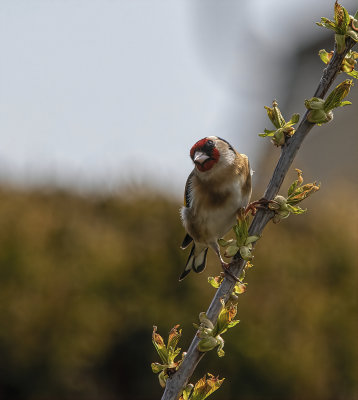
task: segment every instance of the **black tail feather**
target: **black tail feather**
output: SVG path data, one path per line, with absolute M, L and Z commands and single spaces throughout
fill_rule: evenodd
M 205 268 L 206 264 L 206 260 L 208 249 L 209 248 L 205 248 L 199 255 L 195 256 L 195 243 L 193 243 L 185 268 L 182 274 L 180 275 L 179 280 L 180 281 L 186 277 L 189 273 L 192 270 L 197 273 L 198 273 L 202 272 Z
M 186 277 L 192 269 L 194 261 L 194 256 L 195 244 L 194 242 L 190 252 L 185 268 L 182 274 L 180 275 L 179 280 L 180 281 Z M 185 239 L 184 240 L 185 242 Z
M 206 265 L 206 261 L 208 249 L 207 247 L 204 251 L 203 260 L 200 265 L 196 266 L 194 261 L 193 265 L 193 269 L 196 273 L 200 273 L 201 272 L 205 269 Z
M 187 248 L 189 244 L 193 241 L 192 237 L 188 234 L 185 235 L 187 236 L 185 236 L 181 245 L 181 249 L 183 249 Z

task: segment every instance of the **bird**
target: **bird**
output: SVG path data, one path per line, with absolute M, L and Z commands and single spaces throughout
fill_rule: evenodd
M 192 243 L 190 253 L 184 271 L 179 277 L 179 281 L 185 278 L 192 269 L 197 274 L 205 270 L 208 247 L 215 251 L 220 260 L 223 269 L 231 275 L 228 271 L 229 264 L 222 259 L 218 242 L 236 223 L 238 218 L 244 218 L 246 207 L 248 207 L 252 191 L 252 185 L 251 181 L 252 171 L 250 167 L 248 157 L 244 154 L 238 153 L 228 141 L 216 136 L 208 136 L 196 142 L 190 150 L 190 155 L 195 167 L 188 177 L 185 186 L 184 205 L 180 210 L 181 219 L 186 232 L 181 248 L 185 249 Z

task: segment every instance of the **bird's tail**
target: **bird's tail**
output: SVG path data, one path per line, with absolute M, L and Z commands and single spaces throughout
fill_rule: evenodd
M 208 248 L 200 245 L 198 246 L 197 247 L 195 243 L 193 243 L 186 265 L 186 266 L 183 272 L 179 278 L 179 281 L 183 280 L 186 276 L 191 270 L 191 268 L 194 272 L 199 273 L 201 272 L 205 269 L 206 265 L 206 261 Z

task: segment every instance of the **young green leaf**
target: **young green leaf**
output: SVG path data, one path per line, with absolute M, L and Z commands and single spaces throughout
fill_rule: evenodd
M 166 366 L 158 363 L 156 362 L 157 363 L 152 363 L 151 366 L 153 373 L 158 373 L 162 371 L 162 370 L 166 368 Z
M 353 85 L 353 81 L 351 80 L 345 80 L 336 87 L 329 95 L 324 103 L 324 110 L 327 112 L 334 109 L 335 108 L 342 106 L 343 102 L 342 101 L 348 94 L 350 90 L 350 89 Z
M 157 332 L 156 334 L 157 328 L 158 327 L 154 326 L 153 325 L 152 341 L 155 348 L 157 352 L 163 363 L 168 363 L 168 353 L 163 339 Z
M 348 75 L 356 79 L 358 79 L 358 72 L 354 69 L 357 63 L 356 59 L 358 58 L 358 52 L 350 50 L 346 55 L 342 63 L 340 70 L 340 72 L 344 72 Z M 328 53 L 325 49 L 324 51 L 323 49 L 319 51 L 319 55 L 321 59 L 325 64 L 329 63 L 333 56 L 333 51 L 332 51 Z
M 189 400 L 191 394 L 193 390 L 194 386 L 193 384 L 188 384 L 183 391 L 181 396 L 180 396 L 179 400 Z
M 230 323 L 233 321 L 237 313 L 237 306 L 233 304 L 229 304 L 231 305 L 223 305 L 223 307 L 218 317 L 214 332 L 215 332 L 214 335 L 219 335 L 225 333 L 229 327 Z
M 190 397 L 190 400 L 205 400 L 207 397 L 218 389 L 219 389 L 222 384 L 224 380 L 225 379 L 219 379 L 208 373 L 195 384 L 194 388 Z
M 334 7 L 334 22 L 328 19 L 321 16 L 321 22 L 316 24 L 318 25 L 332 30 L 335 32 L 335 39 L 337 47 L 337 52 L 342 53 L 345 49 L 346 46 L 345 43 L 346 36 L 351 36 L 352 32 L 354 32 L 352 25 L 354 26 L 353 22 L 352 22 L 347 10 L 336 1 Z
M 302 214 L 306 212 L 307 210 L 308 209 L 303 209 L 298 206 L 295 206 L 289 205 L 287 206 L 289 210 L 289 211 L 293 213 L 294 214 Z
M 280 110 L 278 107 L 278 103 L 274 100 L 272 104 L 272 108 L 265 106 L 268 116 L 270 120 L 277 129 L 275 130 L 269 130 L 265 129 L 263 133 L 259 133 L 259 137 L 271 137 L 273 143 L 277 146 L 281 146 L 285 144 L 286 139 L 294 134 L 295 130 L 292 126 L 299 121 L 299 114 L 293 114 L 290 120 L 286 122 L 282 115 Z
M 167 351 L 170 356 L 177 352 L 176 349 L 176 347 L 178 343 L 180 338 L 181 338 L 182 330 L 178 330 L 179 325 L 175 325 L 171 330 L 169 334 L 168 340 Z
M 208 277 L 208 283 L 213 287 L 217 289 L 218 288 L 219 288 L 223 280 L 224 279 L 220 276 L 215 276 L 217 277 Z
M 348 75 L 356 79 L 358 79 L 358 71 L 354 70 L 350 72 L 347 72 L 347 76 Z
M 336 32 L 342 35 L 345 35 L 350 21 L 350 17 L 347 10 L 341 5 L 336 1 L 334 7 L 334 13 L 336 28 Z

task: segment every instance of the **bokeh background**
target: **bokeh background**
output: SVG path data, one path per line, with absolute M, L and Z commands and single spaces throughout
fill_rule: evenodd
M 184 330 L 180 346 L 186 350 L 195 331 L 192 324 L 207 307 L 214 293 L 206 278 L 218 273 L 217 259 L 210 253 L 207 271 L 178 282 L 187 255 L 178 248 L 184 233 L 178 214 L 186 178 L 192 168 L 188 153 L 193 142 L 210 134 L 222 136 L 249 156 L 254 173 L 254 198 L 262 196 L 280 152 L 256 134 L 271 127 L 263 107 L 276 98 L 285 116 L 304 111 L 303 99 L 311 97 L 324 68 L 316 54 L 320 48 L 332 49 L 332 35 L 314 24 L 322 16 L 333 17 L 333 1 L 200 0 L 53 0 L 4 0 L 0 7 L 0 83 L 0 400 L 27 399 L 159 399 L 162 391 L 149 363 L 159 361 L 150 341 L 153 324 L 163 336 L 178 322 Z M 306 201 L 307 213 L 267 227 L 255 252 L 254 267 L 247 275 L 248 291 L 240 297 L 238 314 L 241 324 L 226 334 L 226 357 L 219 359 L 214 351 L 207 355 L 193 376 L 193 383 L 207 372 L 227 378 L 221 389 L 212 396 L 218 399 L 284 399 L 358 399 L 357 194 L 358 118 L 358 89 L 354 86 L 349 97 L 353 105 L 336 111 L 332 123 L 312 129 L 282 188 L 283 194 L 295 176 L 293 168 L 303 168 L 305 181 L 320 181 L 323 189 Z M 356 1 L 345 0 L 343 5 L 354 15 Z

